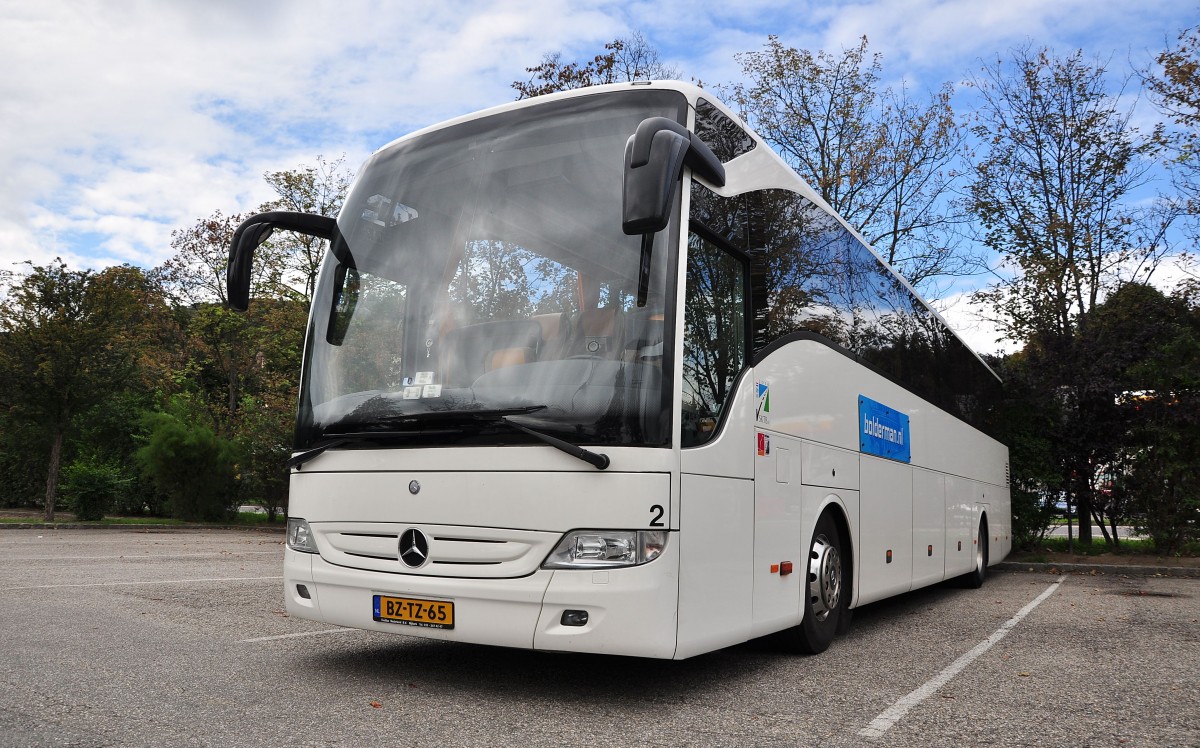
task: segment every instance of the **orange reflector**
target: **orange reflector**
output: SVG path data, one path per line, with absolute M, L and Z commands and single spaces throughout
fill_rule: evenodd
M 772 564 L 770 568 L 771 573 L 774 574 L 779 573 L 780 568 L 779 564 Z
M 792 574 L 793 569 L 793 563 L 789 561 L 785 561 L 780 564 L 780 576 Z

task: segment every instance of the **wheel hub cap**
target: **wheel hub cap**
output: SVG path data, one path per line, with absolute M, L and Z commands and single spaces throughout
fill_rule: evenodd
M 809 593 L 813 612 L 818 620 L 824 621 L 832 611 L 836 610 L 840 602 L 842 579 L 840 555 L 836 547 L 831 544 L 825 536 L 821 535 L 814 540 L 809 567 Z

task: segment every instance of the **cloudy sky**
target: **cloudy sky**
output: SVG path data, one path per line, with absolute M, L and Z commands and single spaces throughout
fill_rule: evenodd
M 560 50 L 566 59 L 589 58 L 611 39 L 639 30 L 682 75 L 712 85 L 738 79 L 735 53 L 760 49 L 770 33 L 796 48 L 839 50 L 866 34 L 874 52 L 882 53 L 885 76 L 920 91 L 963 78 L 1013 47 L 1030 41 L 1066 53 L 1077 48 L 1109 60 L 1113 70 L 1146 65 L 1183 29 L 1200 21 L 1200 0 L 866 0 L 859 2 L 788 0 L 662 0 L 611 2 L 576 0 L 290 0 L 0 0 L 0 270 L 27 259 L 41 264 L 59 255 L 74 267 L 101 267 L 121 262 L 152 268 L 170 256 L 170 233 L 214 212 L 249 211 L 271 196 L 261 174 L 343 154 L 356 167 L 371 150 L 414 129 L 514 98 L 510 85 L 547 52 Z

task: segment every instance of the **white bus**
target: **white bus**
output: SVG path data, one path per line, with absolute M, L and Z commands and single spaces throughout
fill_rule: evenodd
M 795 651 L 819 653 L 846 627 L 854 607 L 954 577 L 977 585 L 1011 547 L 1007 449 L 982 431 L 996 378 L 927 305 L 767 146 L 706 90 L 673 81 L 595 87 L 515 102 L 419 131 L 379 149 L 363 166 L 338 218 L 271 212 L 246 221 L 233 239 L 228 280 L 231 305 L 246 308 L 252 250 L 274 229 L 299 231 L 330 239 L 310 315 L 299 402 L 284 569 L 287 612 L 330 624 L 446 640 L 536 649 L 682 659 L 771 633 Z

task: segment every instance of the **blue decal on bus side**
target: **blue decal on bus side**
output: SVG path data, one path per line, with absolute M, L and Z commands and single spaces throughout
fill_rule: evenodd
M 866 453 L 907 463 L 911 461 L 909 416 L 864 396 L 859 395 L 860 450 Z

